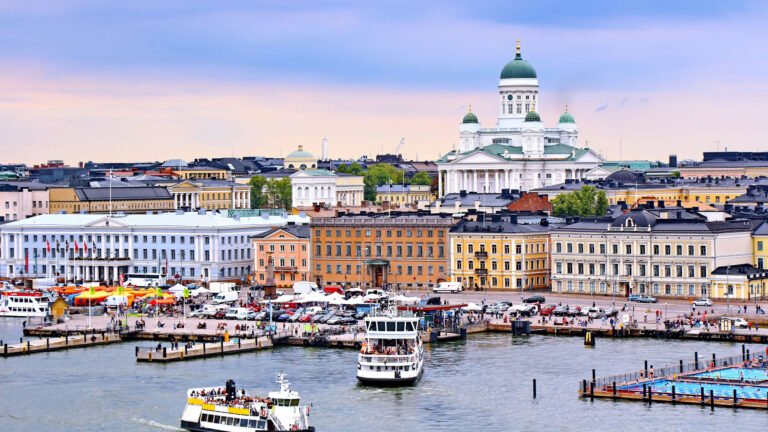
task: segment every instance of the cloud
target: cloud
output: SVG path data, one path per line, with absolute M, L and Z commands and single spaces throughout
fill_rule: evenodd
M 595 110 L 597 112 L 606 111 L 608 108 L 608 103 L 606 102 L 596 107 Z

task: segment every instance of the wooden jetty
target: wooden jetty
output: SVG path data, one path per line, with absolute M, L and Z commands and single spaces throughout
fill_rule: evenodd
M 147 348 L 135 347 L 136 362 L 156 362 L 163 363 L 190 360 L 210 357 L 214 357 L 258 351 L 271 348 L 273 344 L 269 337 L 261 337 L 252 339 L 234 339 L 227 341 L 195 343 L 190 347 L 182 344 L 178 349 L 171 349 L 167 347 L 153 348 L 151 347 Z
M 17 344 L 2 344 L 0 351 L 0 357 L 7 357 L 63 350 L 75 348 L 81 348 L 122 342 L 120 335 L 116 333 L 111 333 L 97 332 L 99 333 L 66 335 L 59 337 L 47 337 L 39 339 L 23 341 Z

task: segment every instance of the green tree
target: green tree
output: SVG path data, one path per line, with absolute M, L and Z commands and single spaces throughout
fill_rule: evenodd
M 267 198 L 265 194 L 265 186 L 267 181 L 265 177 L 261 176 L 254 176 L 250 179 L 249 184 L 251 187 L 251 208 L 262 208 L 266 206 L 267 202 Z
M 286 177 L 279 179 L 271 179 L 267 181 L 265 187 L 268 206 L 271 208 L 282 208 L 287 210 L 291 209 L 292 199 L 292 191 L 290 178 Z
M 559 195 L 552 201 L 553 207 L 553 212 L 555 216 L 600 216 L 604 215 L 608 207 L 608 203 L 606 195 L 604 191 L 598 191 L 594 186 L 585 186 L 578 190 Z
M 432 185 L 432 179 L 426 171 L 420 171 L 415 174 L 410 180 L 410 184 L 417 185 Z
M 376 195 L 376 187 L 386 184 L 402 184 L 404 181 L 404 171 L 398 169 L 390 164 L 383 163 L 370 166 L 364 175 L 364 196 L 367 201 L 375 201 Z
M 349 165 L 342 164 L 337 168 L 337 172 L 339 173 L 357 175 L 364 175 L 364 170 L 360 164 L 356 162 Z

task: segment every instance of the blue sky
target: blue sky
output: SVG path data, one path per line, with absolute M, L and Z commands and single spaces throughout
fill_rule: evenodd
M 413 116 L 423 112 L 425 131 L 416 134 L 422 142 L 432 133 L 436 142 L 422 144 L 432 157 L 448 149 L 456 133 L 454 120 L 444 117 L 441 133 L 433 135 L 439 118 L 471 103 L 490 122 L 494 113 L 493 94 L 500 69 L 514 54 L 515 38 L 522 39 L 523 54 L 538 70 L 543 96 L 550 96 L 552 114 L 565 102 L 585 120 L 586 134 L 606 143 L 626 134 L 625 142 L 634 142 L 633 125 L 615 125 L 625 118 L 602 118 L 612 124 L 608 128 L 597 115 L 651 104 L 672 93 L 687 98 L 715 91 L 733 95 L 732 106 L 741 107 L 765 89 L 768 67 L 765 37 L 766 8 L 763 3 L 746 1 L 503 1 L 375 2 L 341 1 L 91 1 L 69 0 L 26 2 L 0 0 L 0 65 L 7 73 L 4 93 L 0 93 L 0 123 L 13 129 L 6 137 L 34 147 L 42 158 L 48 149 L 42 129 L 60 130 L 35 115 L 14 119 L 13 100 L 27 96 L 11 91 L 20 87 L 37 94 L 36 104 L 45 104 L 47 95 L 78 97 L 92 110 L 71 110 L 77 100 L 54 104 L 54 111 L 67 118 L 77 130 L 98 120 L 92 112 L 111 98 L 130 97 L 132 106 L 140 107 L 142 94 L 152 104 L 159 95 L 169 100 L 208 94 L 211 106 L 227 105 L 232 99 L 218 100 L 221 94 L 269 93 L 258 89 L 276 90 L 275 100 L 248 101 L 239 108 L 246 111 L 272 107 L 305 118 L 318 108 L 303 106 L 301 95 L 293 95 L 289 105 L 278 90 L 304 92 L 310 101 L 325 104 L 327 110 L 339 109 L 338 117 L 366 107 L 354 106 L 362 100 L 372 115 L 386 116 L 388 128 L 398 128 L 397 111 L 403 111 L 403 131 L 381 141 L 371 136 L 362 148 L 374 152 L 397 135 L 414 134 Z M 228 128 L 226 119 L 205 118 L 204 99 L 194 122 L 215 122 L 204 130 L 228 130 L 224 135 L 236 154 L 255 153 L 245 146 L 252 139 L 276 141 L 281 152 L 318 135 L 344 136 L 343 125 L 309 126 L 307 131 L 269 130 L 269 125 L 260 125 L 258 134 L 245 130 L 242 137 Z M 77 146 L 89 141 L 87 130 L 67 132 L 67 153 L 81 160 Z M 186 153 L 198 143 L 172 133 L 164 141 L 176 153 Z M 166 110 L 170 128 L 182 128 L 189 117 L 175 116 L 178 106 Z M 435 107 L 428 101 L 436 92 L 453 104 L 450 110 Z M 159 133 L 163 115 L 155 115 L 148 129 Z M 391 101 L 379 104 L 388 95 L 402 95 L 402 107 Z M 680 153 L 696 156 L 698 150 L 687 143 Z M 710 141 L 731 139 L 718 128 Z M 351 142 L 339 141 L 339 151 L 359 143 L 360 137 Z M 334 107 L 333 93 L 345 94 Z M 683 122 L 696 126 L 696 117 Z M 647 157 L 664 157 L 658 152 Z M 351 150 L 339 155 L 353 156 Z

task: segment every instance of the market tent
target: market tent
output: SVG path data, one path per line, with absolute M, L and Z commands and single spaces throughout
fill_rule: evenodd
M 331 304 L 337 305 L 346 304 L 346 301 L 344 297 L 337 293 L 332 293 L 326 297 L 326 301 Z
M 421 301 L 419 297 L 409 297 L 402 295 L 397 295 L 390 300 L 403 304 L 417 304 Z
M 329 300 L 327 296 L 326 296 L 322 293 L 314 291 L 311 292 L 306 294 L 304 294 L 301 299 L 305 302 L 314 302 L 327 303 Z
M 482 311 L 482 306 L 478 305 L 474 303 L 468 303 L 467 306 L 460 308 L 465 311 L 478 312 Z

